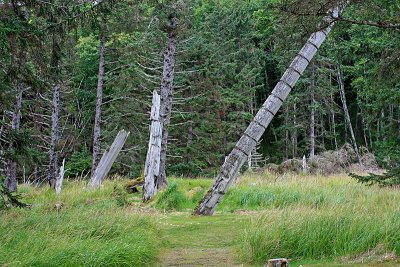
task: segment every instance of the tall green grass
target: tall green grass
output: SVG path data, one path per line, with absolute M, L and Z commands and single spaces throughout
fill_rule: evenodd
M 390 212 L 380 212 L 363 209 L 359 207 L 355 208 L 344 208 L 324 210 L 296 209 L 275 210 L 261 216 L 246 230 L 241 243 L 242 257 L 248 261 L 263 263 L 269 258 L 280 257 L 285 257 L 293 259 L 311 259 L 315 260 L 327 258 L 336 258 L 344 256 L 354 256 L 381 246 L 380 252 L 400 252 L 400 208 Z
M 379 253 L 400 253 L 400 208 L 398 204 L 400 200 L 400 193 L 394 189 L 374 187 L 366 187 L 356 183 L 346 176 L 340 177 L 301 177 L 284 179 L 272 183 L 259 181 L 254 190 L 237 192 L 233 189 L 230 197 L 240 201 L 250 208 L 260 205 L 264 207 L 264 211 L 252 223 L 245 231 L 241 239 L 241 257 L 247 261 L 258 263 L 264 263 L 267 259 L 277 257 L 285 257 L 297 260 L 304 259 L 318 260 L 323 259 L 335 259 L 348 256 L 356 256 L 379 247 Z
M 372 250 L 380 253 L 393 252 L 400 253 L 400 195 L 398 191 L 388 188 L 368 187 L 358 184 L 347 176 L 326 177 L 316 176 L 273 175 L 266 174 L 247 174 L 227 192 L 217 210 L 217 217 L 192 218 L 189 214 L 214 181 L 209 179 L 170 179 L 170 186 L 157 194 L 156 199 L 143 209 L 143 204 L 138 203 L 140 196 L 126 194 L 121 181 L 107 181 L 100 190 L 88 190 L 82 182 L 66 182 L 61 195 L 55 195 L 53 191 L 45 188 L 39 189 L 28 186 L 18 187 L 24 202 L 34 204 L 31 210 L 13 209 L 0 213 L 0 266 L 145 266 L 154 265 L 159 251 L 168 243 L 166 239 L 179 240 L 184 236 L 183 244 L 203 246 L 203 241 L 188 238 L 194 234 L 203 235 L 203 224 L 213 228 L 206 231 L 214 238 L 217 231 L 228 231 L 232 242 L 239 246 L 241 260 L 261 264 L 272 257 L 287 257 L 295 260 L 328 261 L 347 256 L 353 257 Z M 163 211 L 179 210 L 187 213 L 173 213 L 173 223 L 165 223 L 165 215 L 151 209 L 149 205 Z M 211 226 L 214 218 L 232 223 L 220 226 Z M 253 217 L 250 225 L 248 217 L 241 223 L 233 222 L 237 215 L 240 222 L 246 214 Z M 61 209 L 54 208 L 56 203 L 63 204 Z M 232 241 L 237 234 L 240 239 Z M 188 224 L 180 224 L 180 219 Z M 144 210 L 148 215 L 142 215 Z
M 250 214 L 258 213 L 251 224 L 244 229 L 239 242 L 241 258 L 245 261 L 263 264 L 270 258 L 281 257 L 291 258 L 295 260 L 336 260 L 342 257 L 354 257 L 372 250 L 378 253 L 395 252 L 400 254 L 400 195 L 398 191 L 388 188 L 366 187 L 357 183 L 346 175 L 329 177 L 317 176 L 288 175 L 278 176 L 267 174 L 250 174 L 243 176 L 239 182 L 228 190 L 217 210 L 218 213 L 241 211 Z M 164 200 L 169 210 L 186 210 L 191 211 L 201 197 L 209 188 L 213 181 L 203 179 L 195 180 L 186 180 L 176 179 L 166 191 L 160 193 L 157 203 L 158 208 Z
M 49 190 L 45 189 L 35 189 L 28 187 L 22 187 L 21 191 L 25 196 L 25 201 L 33 204 L 33 209 L 27 210 L 13 209 L 0 214 L 0 266 L 11 266 L 148 266 L 155 262 L 159 248 L 158 232 L 152 218 L 143 216 L 132 212 L 119 206 L 118 201 L 113 195 L 113 184 L 108 182 L 101 190 L 86 190 L 81 183 L 69 183 L 59 197 Z M 62 203 L 63 207 L 58 210 L 54 207 L 56 203 Z

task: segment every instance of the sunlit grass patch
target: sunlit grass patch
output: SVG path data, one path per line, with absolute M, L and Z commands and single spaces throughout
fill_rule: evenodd
M 160 241 L 157 237 L 158 231 L 152 218 L 129 212 L 119 205 L 113 194 L 114 182 L 108 180 L 100 190 L 93 190 L 86 188 L 84 184 L 79 182 L 71 182 L 66 184 L 61 194 L 57 196 L 51 189 L 21 186 L 20 190 L 24 196 L 24 201 L 33 204 L 32 210 L 13 209 L 1 214 L 0 229 L 0 265 L 15 266 L 141 266 L 148 265 L 154 262 L 158 254 Z

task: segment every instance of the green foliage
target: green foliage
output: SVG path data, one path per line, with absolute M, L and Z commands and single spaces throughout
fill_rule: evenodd
M 349 174 L 350 176 L 354 178 L 359 182 L 370 186 L 376 184 L 382 186 L 396 186 L 400 185 L 400 165 L 399 165 L 395 167 L 392 167 L 383 174 L 381 175 L 370 173 L 371 174 L 365 176 L 359 175 L 353 173 Z
M 113 192 L 113 196 L 115 199 L 117 203 L 117 205 L 122 207 L 127 205 L 128 203 L 128 193 L 125 187 L 119 183 L 115 183 L 114 185 Z
M 377 161 L 380 165 L 381 166 L 385 168 L 390 168 L 392 167 L 400 164 L 400 137 L 396 138 L 394 138 L 390 140 L 380 141 L 376 142 L 376 155 Z
M 4 183 L 5 178 L 2 176 L 0 176 L 0 211 L 3 210 L 13 207 L 24 208 L 29 207 L 29 205 L 24 203 L 20 201 L 21 197 L 21 195 L 19 194 L 10 192 L 5 186 Z
M 150 105 L 152 90 L 159 88 L 163 54 L 167 44 L 165 25 L 170 1 L 103 1 L 98 5 L 74 0 L 68 5 L 23 1 L 14 9 L 5 4 L 0 20 L 0 65 L 4 71 L 0 72 L 0 107 L 1 129 L 0 150 L 5 151 L 4 158 L 18 161 L 18 175 L 25 171 L 27 177 L 37 170 L 40 176 L 46 171 L 39 166 L 47 166 L 47 144 L 50 133 L 49 121 L 54 77 L 62 82 L 59 147 L 56 149 L 67 162 L 67 176 L 73 177 L 89 171 L 99 58 L 99 34 L 102 29 L 106 34 L 105 75 L 103 96 L 101 140 L 103 149 L 113 141 L 118 130 L 124 128 L 132 133 L 112 170 L 131 177 L 139 176 L 146 156 Z M 305 16 L 291 14 L 297 12 L 307 14 L 324 12 L 333 1 L 328 1 L 236 0 L 202 0 L 198 1 L 179 1 L 178 6 L 179 21 L 177 60 L 174 84 L 174 102 L 170 130 L 168 173 L 193 177 L 214 175 L 246 128 L 310 33 L 316 29 L 322 16 Z M 335 69 L 338 63 L 343 67 L 347 101 L 358 145 L 362 145 L 375 154 L 380 166 L 387 167 L 387 158 L 397 156 L 392 147 L 398 147 L 400 88 L 398 75 L 400 50 L 399 31 L 391 29 L 340 22 L 335 27 L 313 61 L 315 69 L 315 87 L 311 91 L 312 77 L 309 67 L 263 136 L 260 151 L 271 162 L 279 163 L 283 160 L 308 155 L 310 150 L 310 112 L 315 111 L 316 153 L 334 149 L 350 141 L 338 91 Z M 351 1 L 343 17 L 361 21 L 397 22 L 399 7 L 396 1 L 369 0 L 365 1 Z M 21 81 L 25 88 L 23 96 L 21 129 L 16 133 L 10 129 L 10 114 L 15 107 L 16 85 Z M 24 51 L 28 51 L 26 65 L 21 68 L 19 60 Z M 31 8 L 28 22 L 24 18 L 26 3 Z M 59 70 L 52 69 L 54 58 L 59 58 Z M 16 145 L 14 149 L 7 150 L 9 141 Z
M 165 191 L 161 192 L 158 197 L 156 203 L 156 207 L 163 210 L 169 211 L 174 210 L 178 210 L 176 211 L 182 210 L 182 209 L 188 201 L 184 194 L 178 190 L 178 186 L 176 182 L 171 182 L 168 186 Z
M 77 177 L 82 174 L 85 173 L 89 172 L 91 170 L 92 162 L 92 155 L 86 150 L 84 150 L 80 152 L 75 152 L 75 153 L 71 155 L 65 165 L 66 173 L 65 171 L 65 176 L 68 177 Z

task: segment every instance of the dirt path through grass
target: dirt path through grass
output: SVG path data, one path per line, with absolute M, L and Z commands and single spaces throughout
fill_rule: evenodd
M 253 217 L 256 216 L 255 212 L 249 213 L 236 213 L 232 214 L 228 213 L 219 214 L 209 217 L 195 217 L 186 212 L 180 212 L 157 217 L 159 225 L 162 231 L 163 244 L 165 248 L 159 258 L 158 266 L 246 266 L 248 267 L 253 266 L 241 262 L 238 253 L 239 239 L 242 232 L 250 222 Z M 293 263 L 293 266 L 314 267 L 346 267 L 344 266 L 365 267 L 380 266 L 391 267 L 400 266 L 400 261 L 391 261 L 387 262 L 373 262 L 360 264 L 330 263 L 314 263 L 299 262 Z
M 227 214 L 210 217 L 194 217 L 184 213 L 164 216 L 158 221 L 162 226 L 163 236 L 166 248 L 162 254 L 159 266 L 245 266 L 239 263 L 237 252 L 238 238 L 244 226 L 250 222 L 250 216 L 242 215 L 233 215 Z

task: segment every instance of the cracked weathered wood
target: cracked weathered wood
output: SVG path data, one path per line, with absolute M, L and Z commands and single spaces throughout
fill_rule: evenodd
M 329 24 L 326 28 L 312 34 L 298 54 L 296 56 L 274 89 L 244 133 L 232 151 L 226 159 L 215 182 L 209 191 L 203 197 L 192 214 L 199 215 L 212 215 L 229 187 L 250 153 L 255 147 L 257 142 L 261 137 L 276 113 L 277 113 L 283 102 L 287 97 L 299 78 L 311 61 L 319 48 L 325 40 L 328 34 L 331 30 L 336 19 L 345 7 L 346 2 L 339 2 L 337 6 L 329 11 L 325 21 Z
M 65 173 L 65 159 L 64 157 L 62 164 L 62 166 L 60 168 L 59 174 L 56 181 L 56 187 L 55 185 L 56 194 L 60 194 L 62 187 L 62 185 Z
M 114 141 L 109 149 L 105 151 L 92 177 L 90 182 L 90 186 L 94 188 L 99 187 L 104 179 L 107 175 L 121 150 L 125 143 L 130 133 L 124 130 L 120 130 Z
M 151 114 L 151 124 L 149 141 L 147 154 L 144 172 L 145 181 L 143 187 L 143 201 L 145 202 L 149 200 L 156 194 L 157 190 L 157 185 L 156 180 L 159 175 L 160 167 L 160 157 L 162 137 L 162 125 L 160 121 L 160 97 L 155 90 L 153 96 Z

